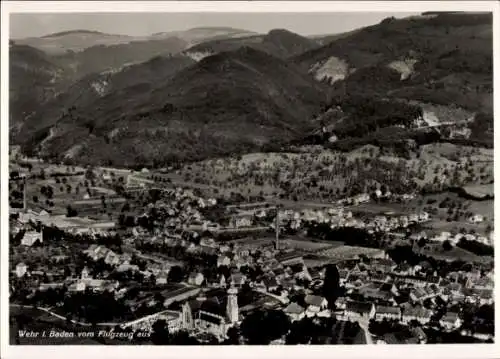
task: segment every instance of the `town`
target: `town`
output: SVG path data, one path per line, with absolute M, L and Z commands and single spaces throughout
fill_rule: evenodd
M 420 210 L 406 213 L 380 209 L 415 200 L 415 194 L 393 195 L 386 189 L 311 207 L 274 198 L 245 199 L 235 196 L 207 197 L 201 189 L 178 186 L 149 171 L 53 164 L 17 156 L 11 159 L 10 252 L 10 289 L 11 333 L 19 344 L 25 339 L 16 334 L 21 330 L 43 329 L 64 332 L 94 331 L 95 335 L 84 339 L 109 344 L 337 344 L 473 343 L 492 342 L 494 334 L 493 255 L 493 229 L 491 225 L 483 230 L 485 220 L 481 214 L 471 213 L 463 229 L 449 231 L 432 229 L 432 211 Z M 59 338 L 55 335 L 28 340 L 46 344 L 82 343 L 82 336 Z M 117 334 L 98 335 L 111 331 Z

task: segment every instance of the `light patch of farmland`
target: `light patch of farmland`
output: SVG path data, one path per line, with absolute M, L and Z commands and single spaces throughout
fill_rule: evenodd
M 66 158 L 70 159 L 78 155 L 78 153 L 82 150 L 83 146 L 82 144 L 75 144 L 77 145 L 73 145 L 70 149 L 66 151 L 65 155 L 65 159 Z
M 108 82 L 104 80 L 100 81 L 99 83 L 99 81 L 93 82 L 91 85 L 92 89 L 101 97 L 104 96 L 108 87 Z
M 213 55 L 213 53 L 208 51 L 204 52 L 189 52 L 189 51 L 184 54 L 189 57 L 195 61 L 198 62 L 205 58 Z
M 401 80 L 405 80 L 411 76 L 413 74 L 414 70 L 414 65 L 418 62 L 414 59 L 405 59 L 407 60 L 399 61 L 401 60 L 391 62 L 388 66 L 390 68 L 395 70 L 400 73 L 401 77 Z
M 349 73 L 349 65 L 343 60 L 333 56 L 323 63 L 318 63 L 313 66 L 310 71 L 318 81 L 322 81 L 328 79 L 331 84 L 344 79 Z

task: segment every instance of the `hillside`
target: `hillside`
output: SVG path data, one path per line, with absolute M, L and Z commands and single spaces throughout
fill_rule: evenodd
M 341 116 L 321 116 L 321 123 L 330 125 L 344 116 L 351 122 L 357 118 L 364 131 L 352 131 L 348 137 L 360 139 L 345 148 L 351 149 L 354 144 L 363 145 L 379 139 L 414 139 L 414 133 L 408 131 L 408 120 L 416 120 L 420 116 L 410 118 L 393 113 L 390 108 L 402 102 L 422 108 L 432 106 L 448 107 L 449 111 L 441 111 L 438 117 L 434 112 L 422 111 L 420 117 L 424 117 L 423 125 L 413 122 L 416 127 L 429 125 L 425 117 L 435 118 L 437 124 L 458 122 L 456 112 L 469 112 L 468 124 L 460 124 L 451 129 L 453 140 L 457 135 L 468 140 L 481 140 L 482 144 L 492 145 L 493 78 L 492 73 L 492 14 L 440 13 L 400 19 L 389 18 L 376 25 L 364 28 L 341 37 L 320 48 L 296 56 L 293 61 L 313 75 L 317 80 L 331 85 L 332 101 L 331 106 L 339 106 Z M 386 114 L 380 113 L 378 117 L 362 115 L 364 104 L 383 100 Z M 426 138 L 437 136 L 433 141 L 443 137 L 450 138 L 450 129 L 424 134 Z M 355 111 L 351 109 L 346 112 L 343 104 L 352 102 L 353 98 L 358 104 Z M 382 116 L 390 121 L 383 121 L 386 125 L 379 125 Z M 387 127 L 404 125 L 406 129 Z
M 41 104 L 46 102 L 55 96 L 60 86 L 65 81 L 65 74 L 64 69 L 53 63 L 49 57 L 43 52 L 31 47 L 22 45 L 11 44 L 9 51 L 10 55 L 9 72 L 9 76 L 10 90 L 9 94 L 10 108 L 10 126 L 14 127 L 25 117 L 30 115 Z
M 138 92 L 147 91 L 151 89 L 154 85 L 165 81 L 179 71 L 193 64 L 195 62 L 187 56 L 175 55 L 174 56 L 156 57 L 144 63 L 128 66 L 118 71 L 108 71 L 88 75 L 68 86 L 68 88 L 50 101 L 39 107 L 37 111 L 32 115 L 33 119 L 24 124 L 23 130 L 34 131 L 47 126 L 51 126 L 67 112 L 72 111 L 76 108 L 85 108 L 93 106 L 94 103 L 102 97 L 125 90 L 130 87 L 131 96 L 134 90 Z
M 280 29 L 274 29 L 267 34 L 228 39 L 223 39 L 204 42 L 188 49 L 186 53 L 191 54 L 194 58 L 198 57 L 202 57 L 217 53 L 236 50 L 243 46 L 251 47 L 257 50 L 262 51 L 274 56 L 285 59 L 289 57 L 297 55 L 315 48 L 319 47 L 319 43 L 312 39 L 307 38 L 286 30 Z
M 492 14 L 443 13 L 445 14 L 432 14 L 402 19 L 389 18 L 376 25 L 365 28 L 331 42 L 325 46 L 299 55 L 294 59 L 295 63 L 316 74 L 322 74 L 320 80 L 346 80 L 349 94 L 367 93 L 369 95 L 376 93 L 380 96 L 385 93 L 395 98 L 413 99 L 440 104 L 454 104 L 472 110 L 483 109 L 492 110 Z M 345 88 L 338 83 L 339 92 Z
M 188 45 L 185 41 L 181 39 L 173 37 L 155 40 L 135 41 L 121 44 L 109 45 L 98 45 L 87 48 L 79 52 L 68 52 L 63 55 L 53 57 L 54 61 L 60 65 L 71 70 L 73 74 L 74 78 L 80 78 L 89 74 L 101 72 L 107 70 L 118 70 L 124 66 L 143 62 L 149 60 L 154 57 L 159 56 L 178 53 L 184 49 Z
M 153 78 L 151 83 L 128 86 L 104 95 L 93 101 L 87 101 L 70 109 L 64 104 L 53 105 L 49 116 L 43 113 L 27 122 L 17 138 L 27 152 L 38 151 L 41 155 L 82 162 L 130 166 L 139 165 L 159 165 L 176 160 L 191 160 L 261 149 L 271 145 L 278 147 L 283 143 L 297 137 L 310 128 L 312 114 L 316 114 L 326 99 L 322 86 L 294 66 L 267 54 L 244 46 L 235 52 L 226 52 L 211 56 L 177 73 L 170 79 Z

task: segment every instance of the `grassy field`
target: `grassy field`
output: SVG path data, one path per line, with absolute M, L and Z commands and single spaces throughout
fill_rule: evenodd
M 337 247 L 343 245 L 343 242 L 318 242 L 309 240 L 291 239 L 285 239 L 281 241 L 287 247 L 305 251 L 310 252 L 318 251 L 324 249 Z
M 426 247 L 428 248 L 421 249 L 421 254 L 433 257 L 440 260 L 448 260 L 446 261 L 461 260 L 466 262 L 487 263 L 493 260 L 493 258 L 485 256 L 485 257 L 478 256 L 468 251 L 458 247 L 453 247 L 451 250 L 447 251 L 443 249 L 442 244 L 438 243 L 433 244 L 428 244 Z

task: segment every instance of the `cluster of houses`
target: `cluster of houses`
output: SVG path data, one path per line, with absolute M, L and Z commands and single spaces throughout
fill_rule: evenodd
M 387 320 L 393 320 L 403 324 L 418 323 L 422 325 L 428 324 L 436 312 L 439 303 L 449 307 L 454 304 L 469 303 L 480 305 L 493 304 L 493 272 L 481 276 L 481 271 L 477 270 L 470 272 L 453 272 L 445 278 L 430 274 L 425 269 L 425 263 L 416 266 L 402 265 L 397 265 L 389 259 L 375 259 L 368 263 L 358 263 L 353 266 L 338 264 L 340 283 L 346 290 L 345 296 L 339 297 L 335 302 L 336 311 L 331 313 L 327 310 L 328 304 L 324 298 L 311 295 L 306 296 L 306 307 L 302 306 L 297 303 L 291 303 L 283 310 L 293 320 L 299 320 L 305 317 L 335 315 L 338 319 L 365 322 L 372 320 L 378 321 Z M 450 331 L 460 328 L 462 321 L 458 313 L 453 311 L 448 311 L 439 320 L 440 325 L 446 330 Z M 307 288 L 305 293 L 312 292 Z
M 336 202 L 339 205 L 357 205 L 370 202 L 371 198 L 379 199 L 396 200 L 405 201 L 409 201 L 416 197 L 415 195 L 410 193 L 406 194 L 394 194 L 388 190 L 383 193 L 380 189 L 376 189 L 371 195 L 368 193 L 363 193 L 356 196 L 341 199 Z
M 487 236 L 483 236 L 475 234 L 469 233 L 462 234 L 462 233 L 453 234 L 447 231 L 443 231 L 433 236 L 428 236 L 427 233 L 423 232 L 416 233 L 409 238 L 416 240 L 425 239 L 434 242 L 442 243 L 447 241 L 453 245 L 457 245 L 462 238 L 468 241 L 475 241 L 481 243 L 485 245 L 494 246 L 494 236 L 493 231 Z

